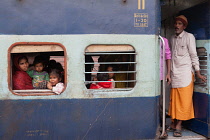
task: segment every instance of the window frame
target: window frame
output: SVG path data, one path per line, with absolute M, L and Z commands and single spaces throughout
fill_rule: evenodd
M 92 62 L 95 64 L 106 64 L 110 63 L 109 65 L 124 63 L 125 64 L 134 64 L 134 70 L 132 71 L 127 71 L 126 70 L 127 74 L 132 73 L 134 74 L 134 78 L 133 80 L 129 80 L 127 79 L 122 81 L 118 81 L 119 83 L 122 82 L 134 82 L 134 86 L 132 87 L 116 88 L 108 89 L 110 88 L 96 89 L 90 89 L 86 88 L 86 89 L 88 92 L 89 93 L 100 92 L 105 93 L 103 92 L 120 91 L 130 91 L 134 89 L 136 85 L 137 81 L 137 73 L 136 66 L 137 68 L 136 56 L 137 54 L 135 49 L 132 45 L 128 44 L 91 44 L 85 48 L 84 54 L 85 56 L 88 55 L 96 56 L 99 55 L 113 55 L 114 53 L 117 54 L 121 55 L 124 54 L 130 55 L 134 55 L 134 61 L 132 62 L 113 62 L 113 64 L 112 64 L 109 62 L 98 62 L 96 63 Z M 94 48 L 95 47 L 101 47 L 99 46 L 107 47 L 107 46 L 112 48 L 108 48 L 109 52 L 106 51 L 108 50 L 101 51 L 104 49 L 99 48 L 99 49 L 97 52 Z M 86 72 L 86 69 L 84 72 L 84 75 L 90 73 L 107 73 L 105 72 L 99 72 L 101 71 L 95 72 Z M 86 85 L 86 83 L 91 83 L 95 81 L 86 81 L 86 79 L 84 79 L 84 85 Z M 122 71 L 114 71 L 112 72 L 107 72 L 110 73 L 125 73 Z M 85 64 L 84 62 L 85 65 L 90 64 L 90 62 L 85 62 L 84 60 Z M 123 49 L 116 48 L 118 49 L 112 49 L 115 47 L 120 47 Z M 94 47 L 90 49 L 87 48 L 92 47 Z M 116 80 L 113 82 L 117 83 Z M 108 82 L 106 81 L 100 81 L 103 82 Z M 113 54 L 110 54 L 111 53 Z
M 32 46 L 32 45 L 36 46 L 47 45 L 55 45 L 60 47 L 61 48 L 62 48 L 64 55 L 64 80 L 64 85 L 65 85 L 62 93 L 61 94 L 66 90 L 67 82 L 67 57 L 66 48 L 61 43 L 49 42 L 16 42 L 11 45 L 8 50 L 8 68 L 7 72 L 8 76 L 8 87 L 12 94 L 20 96 L 41 96 L 58 95 L 54 93 L 51 90 L 47 89 L 39 89 L 21 90 L 13 90 L 12 87 L 12 62 L 11 58 L 12 54 L 11 52 L 14 47 L 17 46 L 21 45 L 28 46 L 26 45 Z M 26 53 L 36 53 L 41 51 L 36 51 L 38 52 L 23 52 Z M 50 52 L 50 51 L 44 51 L 46 52 Z M 20 51 L 19 53 L 21 53 Z M 18 92 L 19 91 L 21 92 Z

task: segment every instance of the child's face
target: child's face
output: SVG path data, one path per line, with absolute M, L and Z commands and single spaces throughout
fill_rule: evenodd
M 113 72 L 113 68 L 112 67 L 108 67 L 107 70 L 109 72 Z M 115 73 L 108 73 L 109 77 L 109 78 L 113 78 L 114 74 Z
M 19 66 L 21 70 L 26 71 L 28 70 L 29 64 L 27 60 L 25 59 L 21 59 L 19 62 Z
M 48 77 L 50 78 L 50 82 L 52 85 L 53 86 L 54 86 L 58 83 L 60 82 L 60 78 L 57 77 L 59 76 L 52 74 Z
M 35 70 L 38 72 L 42 72 L 44 67 L 42 63 L 37 63 L 35 66 Z

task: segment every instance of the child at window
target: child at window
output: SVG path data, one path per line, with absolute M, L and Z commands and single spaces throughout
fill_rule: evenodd
M 14 67 L 14 72 L 12 77 L 13 87 L 14 90 L 20 90 L 33 89 L 32 82 L 32 78 L 28 75 L 26 71 L 27 71 L 29 66 L 28 59 L 26 56 L 22 55 L 18 55 L 14 57 L 14 65 L 13 69 Z
M 92 83 L 90 87 L 90 89 L 100 89 L 107 88 L 111 88 L 112 84 L 111 82 L 95 82 L 97 83 Z M 97 79 L 94 80 L 97 81 L 97 80 L 100 81 L 111 81 L 109 78 L 109 74 L 107 73 L 98 73 L 97 75 Z
M 48 83 L 47 84 L 48 89 L 52 90 L 53 92 L 57 94 L 61 94 L 62 93 L 64 88 L 64 84 L 60 81 L 62 81 L 62 71 L 61 71 L 57 69 L 51 69 L 49 73 L 49 77 L 50 79 Z
M 31 70 L 26 72 L 30 75 L 29 76 L 33 78 L 32 83 L 34 88 L 37 89 L 46 89 L 47 87 L 47 83 L 49 80 L 49 76 L 47 72 L 42 70 L 44 69 L 44 61 L 40 59 L 38 58 L 40 57 L 36 57 L 33 63 L 35 70 Z
M 115 83 L 113 77 L 114 79 L 114 73 L 108 73 L 110 81 L 113 81 L 111 87 L 109 88 L 115 88 Z M 111 72 L 115 71 L 115 70 L 114 66 L 110 65 L 105 69 L 109 72 Z
M 57 69 L 61 71 L 64 71 L 63 66 L 62 67 L 61 63 L 57 62 L 56 61 L 52 59 L 53 60 L 50 60 L 48 64 L 47 70 L 49 73 L 51 69 Z

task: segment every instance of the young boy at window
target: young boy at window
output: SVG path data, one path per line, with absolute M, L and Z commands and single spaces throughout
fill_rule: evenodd
M 47 87 L 47 83 L 49 80 L 49 76 L 47 72 L 42 70 L 45 68 L 44 67 L 44 61 L 38 57 L 35 57 L 35 59 L 33 63 L 35 70 L 31 70 L 26 72 L 30 75 L 29 76 L 33 78 L 32 83 L 34 88 L 37 89 L 46 89 Z

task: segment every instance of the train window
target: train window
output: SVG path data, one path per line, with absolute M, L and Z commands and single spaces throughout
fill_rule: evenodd
M 32 96 L 55 95 L 60 94 L 64 91 L 66 84 L 66 53 L 65 48 L 62 44 L 56 43 L 26 42 L 28 43 L 22 42 L 18 43 L 16 43 L 12 45 L 9 49 L 9 54 L 8 52 L 9 60 L 8 67 L 9 77 L 9 81 L 8 79 L 10 90 L 11 90 L 13 94 L 17 95 L 26 96 Z M 49 81 L 49 77 L 48 75 L 50 71 L 52 70 L 50 69 L 57 69 L 56 73 L 57 72 L 61 78 L 60 77 L 59 82 L 63 83 L 62 86 L 64 86 L 63 90 L 61 91 L 56 91 L 52 92 L 52 90 L 48 89 L 47 86 L 47 82 Z M 17 62 L 21 60 L 21 59 L 17 59 L 21 57 L 26 57 L 28 60 L 27 74 L 23 73 L 20 74 L 20 69 L 24 70 L 24 67 L 21 68 L 20 62 Z M 30 84 L 27 85 L 27 83 L 17 84 L 15 83 L 22 83 L 18 81 L 22 78 L 26 81 L 28 80 Z M 42 66 L 41 70 L 40 72 L 38 67 L 39 63 Z M 52 84 L 53 90 L 57 89 Z M 33 66 L 37 65 L 37 69 Z M 42 75 L 47 75 L 46 78 Z
M 91 45 L 86 48 L 85 53 L 85 84 L 88 90 L 89 89 L 100 89 L 105 90 L 103 89 L 110 90 L 130 90 L 135 86 L 136 82 L 136 63 L 135 58 L 136 54 L 134 49 L 132 46 L 128 45 Z
M 197 54 L 199 58 L 200 68 L 200 70 L 201 74 L 207 77 L 207 52 L 205 48 L 203 47 L 199 48 L 197 48 Z M 196 79 L 195 84 L 196 88 L 197 86 L 201 87 L 205 87 L 208 85 L 206 85 L 207 83 L 206 82 L 202 82 L 199 78 L 195 77 Z

